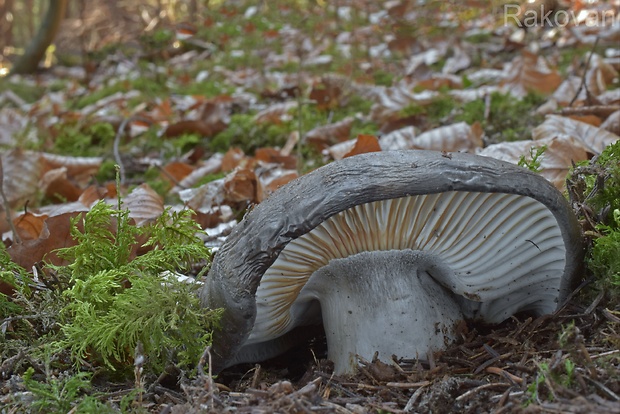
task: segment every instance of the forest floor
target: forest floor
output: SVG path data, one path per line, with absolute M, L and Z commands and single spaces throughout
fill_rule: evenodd
M 620 236 L 620 175 L 618 145 L 620 130 L 620 10 L 615 2 L 569 2 L 552 16 L 574 16 L 570 22 L 548 26 L 519 17 L 528 30 L 519 29 L 501 2 L 435 2 L 350 0 L 337 2 L 225 2 L 173 22 L 148 9 L 126 10 L 124 16 L 142 16 L 136 20 L 119 18 L 107 3 L 86 12 L 82 19 L 67 20 L 57 40 L 55 60 L 38 74 L 0 78 L 0 133 L 3 209 L 0 227 L 6 249 L 0 258 L 0 413 L 36 412 L 271 413 L 620 413 Z M 495 327 L 469 322 L 460 327 L 456 343 L 424 360 L 361 361 L 354 376 L 334 376 L 323 333 L 270 362 L 232 367 L 215 376 L 209 374 L 206 350 L 196 370 L 173 364 L 160 370 L 149 364 L 160 350 L 146 344 L 150 337 L 144 331 L 112 352 L 84 332 L 83 340 L 68 335 L 80 315 L 74 304 L 84 299 L 94 309 L 92 323 L 105 320 L 110 310 L 101 304 L 138 289 L 130 262 L 114 278 L 114 288 L 90 299 L 76 290 L 92 269 L 85 255 L 95 255 L 96 247 L 73 250 L 73 259 L 57 254 L 57 249 L 74 248 L 82 228 L 74 223 L 102 199 L 112 205 L 121 196 L 132 227 L 148 227 L 170 211 L 192 210 L 191 220 L 201 231 L 200 244 L 216 251 L 247 210 L 282 185 L 328 162 L 366 152 L 397 149 L 420 149 L 476 153 L 510 161 L 539 172 L 565 194 L 583 227 L 587 264 L 572 296 L 552 316 L 517 315 Z M 126 262 L 150 254 L 139 237 L 121 254 Z M 198 275 L 208 261 L 204 257 L 184 273 Z M 120 238 L 122 224 L 98 241 Z M 112 355 L 117 372 L 107 370 L 106 355 Z M 159 306 L 155 297 L 146 296 L 144 306 Z M 565 181 L 576 162 L 584 168 Z M 141 343 L 148 362 L 138 363 Z

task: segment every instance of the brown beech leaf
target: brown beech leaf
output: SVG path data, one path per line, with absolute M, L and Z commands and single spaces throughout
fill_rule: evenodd
M 221 162 L 221 170 L 226 172 L 234 170 L 238 166 L 242 163 L 242 161 L 246 159 L 244 152 L 240 148 L 234 147 L 228 150 L 225 154 Z
M 14 226 L 19 236 L 22 241 L 28 240 L 39 239 L 44 228 L 44 223 L 48 216 L 46 215 L 37 215 L 27 212 L 13 219 Z
M 324 154 L 328 154 L 332 159 L 337 160 L 344 159 L 345 155 L 352 151 L 355 146 L 357 142 L 357 139 L 351 139 L 353 140 L 344 141 L 334 145 L 323 151 Z
M 335 123 L 317 127 L 309 131 L 306 135 L 306 141 L 319 150 L 322 150 L 339 142 L 343 142 L 350 138 L 351 129 L 354 121 L 354 117 L 347 117 L 342 120 Z
M 421 88 L 436 91 L 443 88 L 454 89 L 462 89 L 462 79 L 458 77 L 451 75 L 435 75 L 430 78 L 421 81 L 416 84 L 416 88 Z
M 465 50 L 461 44 L 457 43 L 452 48 L 452 55 L 446 61 L 442 69 L 442 73 L 451 74 L 456 73 L 469 68 L 472 64 L 472 60 L 470 54 Z
M 474 152 L 476 148 L 481 148 L 483 144 L 482 139 L 482 129 L 478 123 L 471 126 L 464 122 L 458 123 L 441 127 L 422 133 L 412 139 L 411 144 L 412 148 L 442 151 L 461 152 Z
M 178 161 L 174 161 L 165 165 L 162 170 L 160 176 L 163 179 L 173 184 L 177 184 L 187 176 L 194 170 L 194 167 L 184 162 Z
M 61 167 L 46 171 L 39 183 L 41 190 L 45 192 L 46 197 L 51 200 L 60 201 L 77 201 L 83 191 L 67 178 L 67 167 Z
M 224 187 L 225 201 L 235 203 L 246 201 L 257 202 L 257 179 L 256 175 L 253 171 L 246 168 L 237 168 L 224 178 Z
M 297 166 L 297 161 L 296 157 L 288 155 L 289 156 L 282 155 L 280 151 L 272 148 L 258 148 L 255 152 L 255 157 L 254 157 L 257 161 L 261 161 L 265 163 L 272 163 L 281 165 L 284 169 L 295 169 Z
M 136 225 L 140 226 L 146 223 L 151 222 L 157 218 L 163 213 L 164 209 L 163 199 L 149 185 L 144 183 L 133 189 L 123 200 L 123 206 L 129 210 L 129 217 L 135 220 Z
M 620 109 L 607 117 L 607 119 L 602 123 L 600 127 L 610 132 L 620 136 Z
M 504 142 L 491 145 L 479 151 L 478 154 L 495 158 L 517 164 L 522 156 L 528 161 L 531 161 L 530 148 L 538 148 L 546 145 L 548 147 L 541 157 L 541 169 L 540 174 L 555 185 L 557 189 L 564 190 L 566 176 L 574 162 L 582 161 L 588 159 L 588 155 L 586 149 L 580 141 L 570 136 L 559 136 L 533 141 L 522 141 Z
M 232 209 L 227 206 L 222 206 L 218 207 L 214 207 L 212 212 L 206 213 L 194 211 L 194 214 L 192 215 L 192 219 L 199 224 L 202 229 L 211 229 L 216 227 L 222 223 L 230 221 L 233 217 L 232 216 Z M 209 237 L 213 237 L 214 233 L 210 231 L 208 233 Z
M 39 179 L 43 169 L 40 160 L 40 153 L 18 149 L 13 149 L 0 154 L 0 158 L 2 165 L 3 175 L 2 184 L 4 192 L 11 207 L 16 207 L 28 199 L 33 198 L 39 189 Z
M 255 171 L 258 181 L 258 186 L 257 201 L 261 202 L 266 198 L 274 191 L 281 186 L 289 182 L 298 177 L 297 171 L 293 169 L 289 169 L 275 164 L 264 164 L 260 163 Z
M 60 248 L 73 246 L 77 243 L 70 235 L 71 224 L 70 220 L 81 213 L 73 212 L 47 218 L 44 223 L 44 226 L 38 238 L 25 241 L 21 243 L 15 243 L 10 246 L 7 251 L 13 261 L 26 269 L 30 269 L 37 263 L 45 259 L 48 262 L 57 265 L 67 264 L 58 257 L 55 251 Z M 78 228 L 82 225 L 80 221 Z
M 296 85 L 283 85 L 280 89 L 276 90 L 266 89 L 259 94 L 264 99 L 276 101 L 283 101 L 298 97 L 300 93 L 300 89 L 299 86 L 295 84 Z
M 411 92 L 412 85 L 405 82 L 401 82 L 392 87 L 379 89 L 375 96 L 376 103 L 372 105 L 370 115 L 372 119 L 382 125 L 389 122 L 393 122 L 403 117 L 402 110 L 411 105 L 423 106 L 429 104 L 438 96 L 438 92 L 427 90 L 420 93 L 415 93 Z
M 506 79 L 499 84 L 517 96 L 525 96 L 529 92 L 536 92 L 544 94 L 550 94 L 555 91 L 562 81 L 560 74 L 555 69 L 551 69 L 543 58 L 531 52 L 524 49 L 521 55 L 517 57 L 508 65 L 506 73 Z
M 272 105 L 261 111 L 256 114 L 254 118 L 255 122 L 259 123 L 270 123 L 279 124 L 285 121 L 292 119 L 290 112 L 298 106 L 297 101 L 286 101 L 288 102 L 279 103 Z
M 41 153 L 41 157 L 44 162 L 44 171 L 62 167 L 65 167 L 67 172 L 67 178 L 73 181 L 79 186 L 85 186 L 91 181 L 93 176 L 98 172 L 103 160 L 101 157 L 76 157 L 45 153 Z
M 216 153 L 204 162 L 181 180 L 180 180 L 178 184 L 170 190 L 171 193 L 176 194 L 183 188 L 187 188 L 194 187 L 198 182 L 201 179 L 208 175 L 222 171 L 222 163 L 223 155 L 219 153 Z
M 408 126 L 393 131 L 387 134 L 382 136 L 379 140 L 380 145 L 383 150 L 392 150 L 407 149 L 412 147 L 414 139 L 417 135 L 416 127 L 412 126 Z
M 315 101 L 316 105 L 319 110 L 326 110 L 335 108 L 339 106 L 343 91 L 338 85 L 326 85 L 321 82 L 316 82 L 313 86 L 308 99 Z
M 594 95 L 597 96 L 608 90 L 608 85 L 612 84 L 614 80 L 618 75 L 618 71 L 609 64 L 605 62 L 603 58 L 598 54 L 594 54 L 591 59 L 589 67 L 585 77 L 586 81 L 586 85 L 589 92 Z
M 561 82 L 561 83 L 551 96 L 559 105 L 564 107 L 569 105 L 572 101 L 576 105 L 582 105 L 585 101 L 587 97 L 586 94 L 586 90 L 582 87 L 580 91 L 582 80 L 581 82 L 581 77 L 575 76 L 570 76 Z
M 82 204 L 87 207 L 91 207 L 93 204 L 109 195 L 109 190 L 105 187 L 100 187 L 95 185 L 91 185 L 84 190 L 80 196 L 78 200 Z M 109 197 L 113 199 L 116 195 L 116 192 L 114 192 L 114 195 Z
M 168 138 L 178 137 L 185 134 L 196 134 L 205 137 L 211 137 L 222 131 L 226 128 L 226 125 L 221 125 L 217 124 L 213 125 L 201 120 L 183 120 L 169 125 L 164 132 L 164 136 Z
M 213 213 L 215 207 L 224 204 L 224 178 L 216 180 L 212 181 L 195 188 L 184 189 L 179 191 L 179 196 L 184 203 L 190 208 L 196 212 L 207 214 Z
M 602 120 L 598 116 L 589 114 L 584 114 L 586 115 L 569 115 L 568 117 L 574 120 L 588 124 L 599 128 L 602 123 Z
M 6 107 L 2 107 L 0 110 L 0 125 L 3 125 L 0 129 L 0 145 L 7 146 L 14 146 L 16 143 L 18 133 L 25 130 L 29 121 L 28 122 L 28 117 L 12 108 Z M 14 94 L 10 90 L 0 93 L 0 97 L 8 93 Z
M 606 146 L 617 141 L 620 137 L 604 129 L 595 127 L 591 125 L 566 117 L 555 115 L 548 115 L 543 123 L 533 130 L 532 134 L 533 140 L 539 140 L 556 137 L 569 136 L 579 140 L 592 154 L 600 154 Z
M 360 154 L 372 152 L 377 152 L 382 151 L 378 141 L 377 137 L 372 135 L 360 134 L 358 137 L 354 146 L 350 151 L 345 154 L 343 158 L 345 158 Z

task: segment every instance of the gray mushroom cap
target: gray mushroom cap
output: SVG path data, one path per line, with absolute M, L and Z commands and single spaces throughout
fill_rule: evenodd
M 432 277 L 438 287 L 406 286 L 405 291 L 417 292 L 427 289 L 427 297 L 437 298 L 437 310 L 426 312 L 425 318 L 443 317 L 443 335 L 426 340 L 435 321 L 426 321 L 425 328 L 405 322 L 386 332 L 372 332 L 377 327 L 369 325 L 370 334 L 381 338 L 382 353 L 391 352 L 399 356 L 432 350 L 454 339 L 451 324 L 462 318 L 476 318 L 491 322 L 500 322 L 518 311 L 529 310 L 540 314 L 553 312 L 572 290 L 582 264 L 583 250 L 579 225 L 563 196 L 543 178 L 523 168 L 490 158 L 460 153 L 447 154 L 431 151 L 406 150 L 363 154 L 328 164 L 282 187 L 250 212 L 235 228 L 215 257 L 201 294 L 202 304 L 211 308 L 223 308 L 222 329 L 214 334 L 212 369 L 216 372 L 237 362 L 265 359 L 279 353 L 278 342 L 297 325 L 317 322 L 317 301 L 326 308 L 336 302 L 335 289 L 325 288 L 326 283 L 346 272 L 380 272 L 392 262 L 400 269 L 396 273 L 410 269 L 416 281 Z M 332 341 L 327 332 L 329 358 L 344 359 L 340 350 L 336 357 L 331 349 L 354 346 L 338 332 Z M 324 323 L 336 332 L 338 323 L 363 324 L 365 320 L 354 320 L 355 316 L 345 318 L 335 317 Z M 388 314 L 418 300 L 405 297 L 399 301 L 386 299 Z M 423 343 L 417 344 L 416 332 L 405 332 L 405 336 L 390 344 L 394 330 L 423 332 Z M 397 231 L 405 241 L 385 241 L 377 234 Z M 377 265 L 367 266 L 369 251 L 383 251 Z M 334 237 L 333 232 L 344 233 L 352 229 L 366 231 L 367 235 Z M 357 214 L 365 211 L 389 221 L 359 219 Z M 376 323 L 382 325 L 399 318 L 385 313 Z M 280 280 L 291 266 L 296 280 L 284 282 Z M 340 371 L 347 371 L 351 361 L 335 361 Z M 376 319 L 374 313 L 361 311 L 359 318 Z M 377 344 L 373 342 L 352 350 L 355 354 Z M 301 304 L 286 303 L 289 297 L 301 300 Z M 321 302 L 322 290 L 332 297 Z M 331 318 L 341 310 L 328 310 Z M 306 256 L 303 250 L 309 247 L 313 251 Z M 381 292 L 373 291 L 374 297 L 380 297 Z M 353 341 L 363 341 L 353 334 Z M 323 246 L 311 248 L 317 242 Z

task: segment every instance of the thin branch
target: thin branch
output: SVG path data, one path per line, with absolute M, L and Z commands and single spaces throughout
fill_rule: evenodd
M 131 119 L 131 117 L 126 117 L 122 122 L 118 129 L 117 133 L 114 140 L 113 148 L 114 156 L 115 160 L 119 167 L 120 181 L 121 185 L 125 183 L 125 170 L 120 153 L 119 147 L 120 145 L 120 140 L 122 136 L 127 124 Z
M 567 107 L 571 107 L 577 99 L 582 89 L 586 88 L 586 96 L 589 96 L 589 92 L 587 88 L 586 81 L 586 76 L 595 50 L 598 44 L 600 38 L 597 36 L 585 66 L 583 74 L 582 73 L 581 83 L 578 89 L 573 98 Z

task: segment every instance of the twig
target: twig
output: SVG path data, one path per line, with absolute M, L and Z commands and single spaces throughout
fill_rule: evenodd
M 591 360 L 597 359 L 599 358 L 608 356 L 620 353 L 620 349 L 615 349 L 617 350 L 614 350 L 595 355 L 591 355 Z
M 209 391 L 210 407 L 212 411 L 214 407 L 214 394 L 213 396 L 214 390 L 213 391 L 214 385 L 214 383 L 212 373 L 212 357 L 210 352 L 211 346 L 212 345 L 208 345 L 206 351 L 208 355 L 208 362 L 209 364 L 208 369 L 209 387 Z
M 134 353 L 134 365 L 135 387 L 138 391 L 138 402 L 141 407 L 143 400 L 143 393 L 142 378 L 143 366 L 146 360 L 144 353 L 143 345 L 141 341 L 138 341 Z
M 506 383 L 487 383 L 474 388 L 457 397 L 455 400 L 458 401 L 462 401 L 468 398 L 474 394 L 486 389 L 501 388 L 509 387 L 507 388 L 509 388 L 513 385 Z
M 581 83 L 575 95 L 567 107 L 572 107 L 573 103 L 577 100 L 578 97 L 581 92 L 581 90 L 585 88 L 586 92 L 586 96 L 589 97 L 589 92 L 587 88 L 586 81 L 586 76 L 595 50 L 598 44 L 600 38 L 601 37 L 597 36 L 585 66 L 583 74 L 582 73 Z
M 430 381 L 422 381 L 420 382 L 410 383 L 390 382 L 386 383 L 387 388 L 388 387 L 401 388 L 406 389 L 423 387 L 429 385 L 430 385 Z
M 207 380 L 209 389 L 208 394 L 209 400 L 209 404 L 211 411 L 214 409 L 214 388 L 215 384 L 213 380 L 212 371 L 212 364 L 211 345 L 208 345 L 202 355 L 199 361 L 197 369 L 200 376 L 204 376 L 204 366 L 208 359 L 208 376 Z
M 250 388 L 256 388 L 258 384 L 258 382 L 260 378 L 261 370 L 261 366 L 260 364 L 256 364 L 255 369 L 250 386 Z
M 25 353 L 24 349 L 20 349 L 17 354 L 13 356 L 6 359 L 0 366 L 0 378 L 5 379 L 7 378 L 9 373 L 12 372 L 18 362 L 24 357 Z
M 47 316 L 51 316 L 51 314 L 34 314 L 30 315 L 19 315 L 8 317 L 2 320 L 0 324 L 1 325 L 5 323 L 17 320 L 30 319 L 35 319 L 42 318 Z
M 123 184 L 125 183 L 125 170 L 119 150 L 120 140 L 122 136 L 127 124 L 131 119 L 133 117 L 128 117 L 123 119 L 123 120 L 117 131 L 114 141 L 113 148 L 114 157 L 116 162 L 119 167 L 120 179 L 120 183 Z M 116 190 L 120 191 L 119 189 Z
M 413 407 L 417 400 L 421 395 L 426 387 L 427 386 L 422 386 L 416 390 L 409 399 L 404 408 L 404 412 L 409 412 L 413 410 Z
M 610 389 L 603 384 L 587 376 L 584 376 L 585 379 L 593 384 L 601 390 L 610 397 L 616 401 L 620 401 L 620 396 L 619 396 Z

